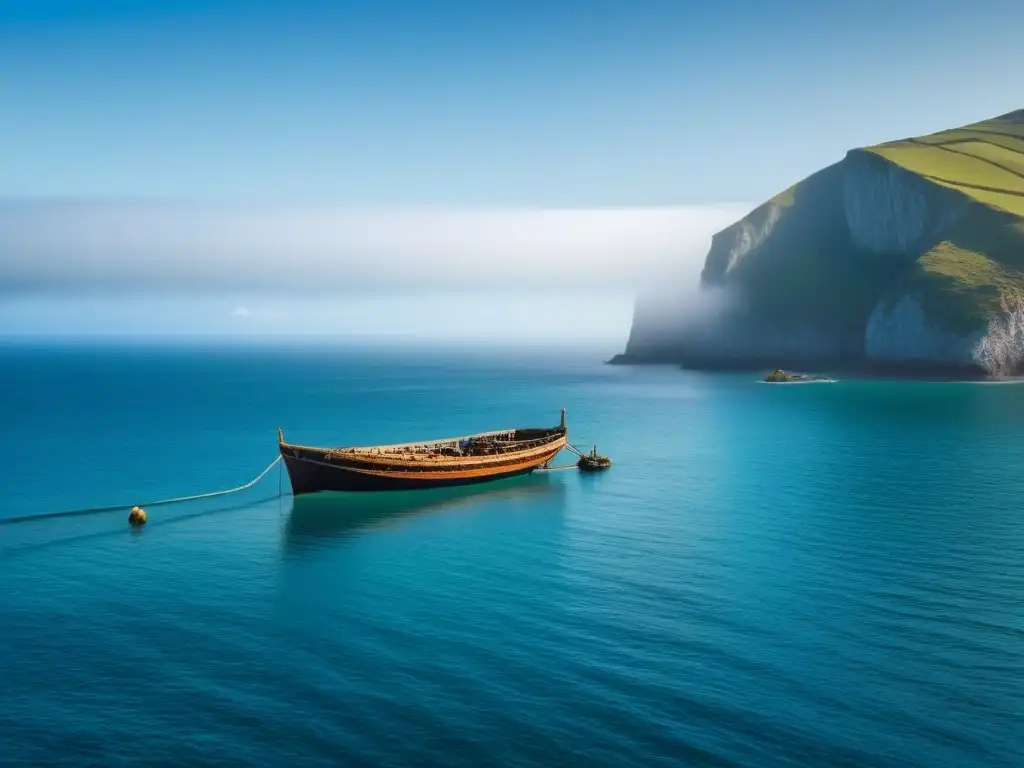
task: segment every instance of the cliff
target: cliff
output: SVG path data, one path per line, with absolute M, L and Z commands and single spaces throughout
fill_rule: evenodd
M 714 236 L 700 279 L 701 289 L 727 299 L 699 319 L 665 323 L 665 311 L 652 311 L 650 298 L 638 300 L 624 361 L 681 363 L 697 367 L 782 365 L 795 366 L 865 363 L 928 367 L 975 366 L 974 349 L 999 309 L 1000 297 L 1024 288 L 1024 109 L 997 118 L 935 134 L 852 150 L 840 161 L 797 183 Z

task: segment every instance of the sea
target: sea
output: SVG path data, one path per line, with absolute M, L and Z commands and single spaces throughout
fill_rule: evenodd
M 614 349 L 335 348 L 326 344 L 75 343 L 11 341 L 0 350 L 0 764 L 7 766 L 957 766 L 1024 766 L 1024 385 L 841 379 L 830 384 L 768 385 L 753 374 L 603 365 Z M 134 530 L 126 521 L 131 505 L 246 485 L 276 459 L 278 427 L 290 442 L 331 445 L 386 443 L 557 423 L 564 407 L 572 444 L 614 460 L 607 472 L 554 471 L 472 488 L 376 495 L 322 494 L 294 499 L 279 464 L 246 490 L 193 502 L 148 508 L 148 525 Z

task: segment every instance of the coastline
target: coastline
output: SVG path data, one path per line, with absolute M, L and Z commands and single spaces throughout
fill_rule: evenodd
M 604 362 L 609 365 L 634 366 L 668 365 L 685 370 L 703 372 L 761 373 L 779 368 L 784 370 L 818 374 L 849 379 L 879 379 L 921 381 L 986 381 L 993 380 L 980 368 L 973 365 L 924 363 L 904 361 L 900 362 L 886 362 L 848 359 L 818 360 L 789 358 L 697 359 L 678 356 L 640 357 L 621 352 Z

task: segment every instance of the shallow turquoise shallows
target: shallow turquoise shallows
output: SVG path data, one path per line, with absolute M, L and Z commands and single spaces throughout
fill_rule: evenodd
M 749 375 L 701 375 L 672 369 L 604 366 L 597 355 L 512 352 L 407 354 L 329 349 L 8 346 L 0 348 L 3 459 L 0 470 L 0 764 L 135 765 L 784 766 L 1013 766 L 1024 762 L 1024 386 L 864 381 L 773 387 Z M 128 507 L 144 501 L 236 486 L 251 479 L 276 457 L 277 427 L 293 442 L 336 445 L 392 442 L 527 425 L 555 425 L 564 406 L 573 442 L 613 457 L 606 473 L 555 472 L 469 489 L 377 496 L 278 497 L 278 466 L 249 491 L 199 503 L 151 508 L 144 529 L 127 526 Z M 119 504 L 119 511 L 43 517 L 35 515 Z

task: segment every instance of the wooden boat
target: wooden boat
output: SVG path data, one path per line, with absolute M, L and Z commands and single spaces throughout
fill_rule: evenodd
M 374 446 L 329 448 L 298 445 L 285 442 L 283 432 L 279 429 L 279 450 L 288 472 L 294 495 L 328 491 L 376 491 L 413 490 L 482 483 L 530 473 L 546 465 L 568 444 L 564 408 L 559 426 L 543 428 L 517 428 L 421 442 Z

